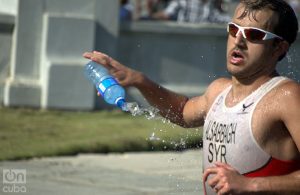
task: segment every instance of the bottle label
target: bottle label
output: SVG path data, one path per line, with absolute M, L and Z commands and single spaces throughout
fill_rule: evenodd
M 108 78 L 104 80 L 100 83 L 98 88 L 101 95 L 104 96 L 104 94 L 107 88 L 111 86 L 116 85 L 118 84 L 116 80 L 115 79 L 110 77 L 111 78 Z

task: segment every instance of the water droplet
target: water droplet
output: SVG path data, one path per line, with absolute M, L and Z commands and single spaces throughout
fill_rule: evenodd
M 135 102 L 127 102 L 124 107 L 126 107 L 125 109 L 131 113 L 133 117 L 134 116 L 138 116 L 145 115 L 145 116 L 148 120 L 152 119 L 156 117 L 158 112 L 159 112 L 158 109 L 154 108 L 155 107 L 142 108 Z
M 150 141 L 158 141 L 161 139 L 158 137 L 156 137 L 154 131 L 149 138 Z

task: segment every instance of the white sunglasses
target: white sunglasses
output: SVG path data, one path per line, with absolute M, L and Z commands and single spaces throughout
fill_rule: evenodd
M 240 31 L 241 32 L 242 32 L 243 37 L 247 40 L 253 42 L 258 41 L 267 40 L 271 39 L 276 38 L 283 40 L 283 38 L 273 33 L 266 31 L 265 30 L 253 27 L 242 27 L 232 22 L 229 22 L 227 26 L 227 31 L 231 36 L 236 37 Z

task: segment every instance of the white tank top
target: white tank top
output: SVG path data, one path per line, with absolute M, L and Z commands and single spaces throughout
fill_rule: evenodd
M 225 104 L 226 97 L 232 86 L 230 86 L 220 93 L 211 107 L 206 117 L 203 132 L 203 171 L 208 167 L 214 166 L 213 162 L 220 161 L 230 165 L 242 174 L 249 173 L 267 164 L 271 157 L 270 155 L 263 150 L 257 143 L 254 137 L 253 138 L 251 123 L 253 112 L 259 101 L 271 90 L 286 78 L 279 76 L 280 77 L 275 77 L 265 83 L 243 100 L 233 107 L 227 107 Z M 206 182 L 205 184 L 206 194 L 216 194 Z

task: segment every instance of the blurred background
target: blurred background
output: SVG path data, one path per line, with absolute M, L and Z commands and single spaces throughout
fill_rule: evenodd
M 126 65 L 144 72 L 151 78 L 162 85 L 179 92 L 191 96 L 201 94 L 209 83 L 217 77 L 226 76 L 225 63 L 226 40 L 227 36 L 226 25 L 232 15 L 238 1 L 230 0 L 125 0 L 118 1 L 92 0 L 83 1 L 78 0 L 0 0 L 0 38 L 1 42 L 0 67 L 0 102 L 7 107 L 30 107 L 48 109 L 81 110 L 91 110 L 108 107 L 96 95 L 94 88 L 82 75 L 82 68 L 87 61 L 80 56 L 86 51 L 99 50 L 117 59 Z M 297 47 L 299 46 L 298 40 L 280 67 L 280 71 L 295 79 L 299 79 Z M 128 89 L 127 98 L 145 105 L 143 98 L 133 89 Z M 289 0 L 296 12 L 299 12 L 299 0 Z
M 201 129 L 187 131 L 170 124 L 162 119 L 152 120 L 142 117 L 133 119 L 130 115 L 120 112 L 97 96 L 94 86 L 84 77 L 83 68 L 88 61 L 81 56 L 83 52 L 96 50 L 104 52 L 128 66 L 146 73 L 153 80 L 170 89 L 188 96 L 201 95 L 211 81 L 221 76 L 228 76 L 225 68 L 226 38 L 227 40 L 226 25 L 233 13 L 235 7 L 239 1 L 233 0 L 87 0 L 0 0 L 0 98 L 1 106 L 0 138 L 3 145 L 2 159 L 15 159 L 46 155 L 75 154 L 82 152 L 113 152 L 180 149 L 188 147 L 201 147 Z M 298 39 L 279 66 L 279 70 L 282 74 L 299 81 L 299 42 Z M 127 89 L 127 100 L 138 103 L 145 107 L 149 106 L 136 89 Z M 289 1 L 298 15 L 299 11 L 299 0 Z M 165 136 L 168 142 L 161 138 L 155 139 L 157 135 Z M 124 129 L 128 129 L 133 134 L 125 134 Z M 67 137 L 68 141 L 61 142 Z M 112 142 L 116 138 L 117 142 Z
M 226 25 L 239 1 L 233 0 L 83 0 L 0 0 L 0 168 L 11 167 L 15 168 L 26 167 L 30 178 L 39 182 L 44 181 L 38 175 L 49 167 L 53 168 L 55 173 L 51 180 L 58 180 L 54 188 L 49 184 L 49 194 L 57 194 L 58 191 L 52 191 L 58 184 L 63 184 L 59 189 L 69 193 L 61 179 L 56 179 L 57 173 L 62 176 L 66 171 L 77 172 L 67 168 L 81 169 L 83 164 L 90 162 L 88 158 L 67 166 L 63 163 L 44 162 L 43 169 L 33 171 L 33 167 L 40 167 L 35 164 L 14 164 L 16 160 L 32 159 L 38 157 L 75 155 L 85 153 L 120 153 L 138 151 L 178 151 L 201 148 L 202 129 L 183 129 L 159 117 L 133 116 L 105 103 L 96 93 L 94 86 L 84 77 L 83 68 L 88 61 L 81 56 L 83 52 L 96 50 L 104 52 L 128 66 L 141 71 L 160 84 L 170 89 L 188 96 L 201 95 L 209 83 L 218 77 L 227 76 L 226 67 L 226 44 L 227 40 Z M 298 38 L 278 68 L 282 74 L 299 81 L 300 77 L 299 53 L 300 49 Z M 175 167 L 181 172 L 176 180 L 177 193 L 192 192 L 196 194 L 202 191 L 199 181 L 202 177 L 196 174 L 194 183 L 189 180 L 182 180 L 182 173 L 202 172 L 193 170 L 188 171 Z M 145 108 L 149 106 L 137 90 L 128 88 L 127 93 L 127 101 L 136 102 Z M 188 154 L 189 163 L 194 162 L 186 167 L 196 167 L 201 169 L 200 160 L 194 160 L 195 156 L 202 156 L 197 153 Z M 154 188 L 149 183 L 167 181 L 164 177 L 157 179 L 150 177 L 146 187 L 142 184 L 138 184 L 151 192 Z M 298 0 L 289 0 L 298 16 L 300 9 Z M 35 194 L 45 194 L 45 189 L 34 183 Z M 162 162 L 174 162 L 176 167 L 179 163 L 172 155 Z M 95 170 L 91 168 L 88 173 L 77 173 L 79 178 L 83 175 L 93 176 Z M 121 185 L 118 179 L 121 173 L 117 169 L 114 181 Z M 182 181 L 189 185 L 190 191 L 183 191 Z M 151 158 L 135 156 L 133 161 L 144 158 L 151 163 Z M 168 172 L 164 170 L 165 177 L 174 180 Z M 124 174 L 122 181 L 126 181 L 128 174 Z M 62 164 L 59 169 L 54 168 L 58 164 Z M 79 185 L 76 180 L 73 187 Z M 141 178 L 137 177 L 136 181 L 140 182 Z M 122 164 L 116 168 L 121 170 Z M 99 185 L 95 191 L 99 193 Z M 107 161 L 101 159 L 98 163 Z M 110 186 L 108 191 L 115 188 Z M 123 158 L 116 160 L 122 162 Z M 154 164 L 154 169 L 159 166 Z M 109 161 L 109 165 L 115 164 Z

